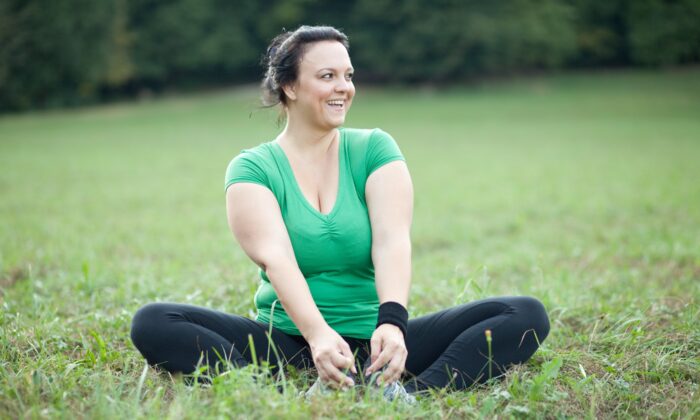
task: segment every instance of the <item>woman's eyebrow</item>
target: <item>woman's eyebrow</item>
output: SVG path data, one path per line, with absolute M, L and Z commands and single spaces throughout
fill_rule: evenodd
M 325 67 L 323 68 L 318 70 L 317 73 L 319 72 L 326 71 L 334 71 L 338 70 L 330 67 Z M 353 67 L 349 67 L 345 70 L 348 71 L 354 71 L 354 69 Z

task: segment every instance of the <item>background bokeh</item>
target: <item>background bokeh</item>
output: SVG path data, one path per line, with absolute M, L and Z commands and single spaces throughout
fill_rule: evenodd
M 492 76 L 582 68 L 649 66 L 656 67 L 699 62 L 700 50 L 700 0 L 512 0 L 490 1 L 466 0 L 351 0 L 332 2 L 313 0 L 276 0 L 254 1 L 232 0 L 3 0 L 0 4 L 0 111 L 71 105 L 120 97 L 142 96 L 174 89 L 186 90 L 256 81 L 261 73 L 258 63 L 269 41 L 284 28 L 293 29 L 302 24 L 327 24 L 339 27 L 349 34 L 357 79 L 362 82 L 417 83 L 452 83 Z

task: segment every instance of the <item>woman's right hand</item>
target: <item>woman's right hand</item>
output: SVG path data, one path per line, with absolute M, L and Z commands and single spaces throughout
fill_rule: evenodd
M 349 370 L 356 374 L 357 371 L 354 365 L 354 358 L 350 347 L 344 339 L 334 330 L 327 326 L 307 340 L 310 346 L 314 363 L 318 372 L 319 377 L 322 382 L 335 388 L 349 387 L 354 385 L 353 379 L 349 377 L 343 372 Z

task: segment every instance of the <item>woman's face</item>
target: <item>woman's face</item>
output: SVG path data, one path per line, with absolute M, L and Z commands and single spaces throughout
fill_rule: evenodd
M 348 52 L 340 42 L 334 41 L 321 41 L 309 45 L 299 65 L 298 79 L 295 84 L 285 90 L 290 98 L 288 105 L 293 114 L 301 117 L 320 129 L 330 129 L 335 128 L 343 124 L 355 93 L 355 89 L 352 80 L 353 70 Z

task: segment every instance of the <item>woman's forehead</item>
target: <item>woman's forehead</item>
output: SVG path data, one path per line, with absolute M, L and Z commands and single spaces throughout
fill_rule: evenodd
M 304 55 L 301 62 L 301 67 L 304 67 L 312 71 L 316 71 L 325 68 L 340 68 L 344 69 L 352 67 L 349 55 L 345 47 L 340 42 L 334 41 L 320 41 L 309 46 Z

